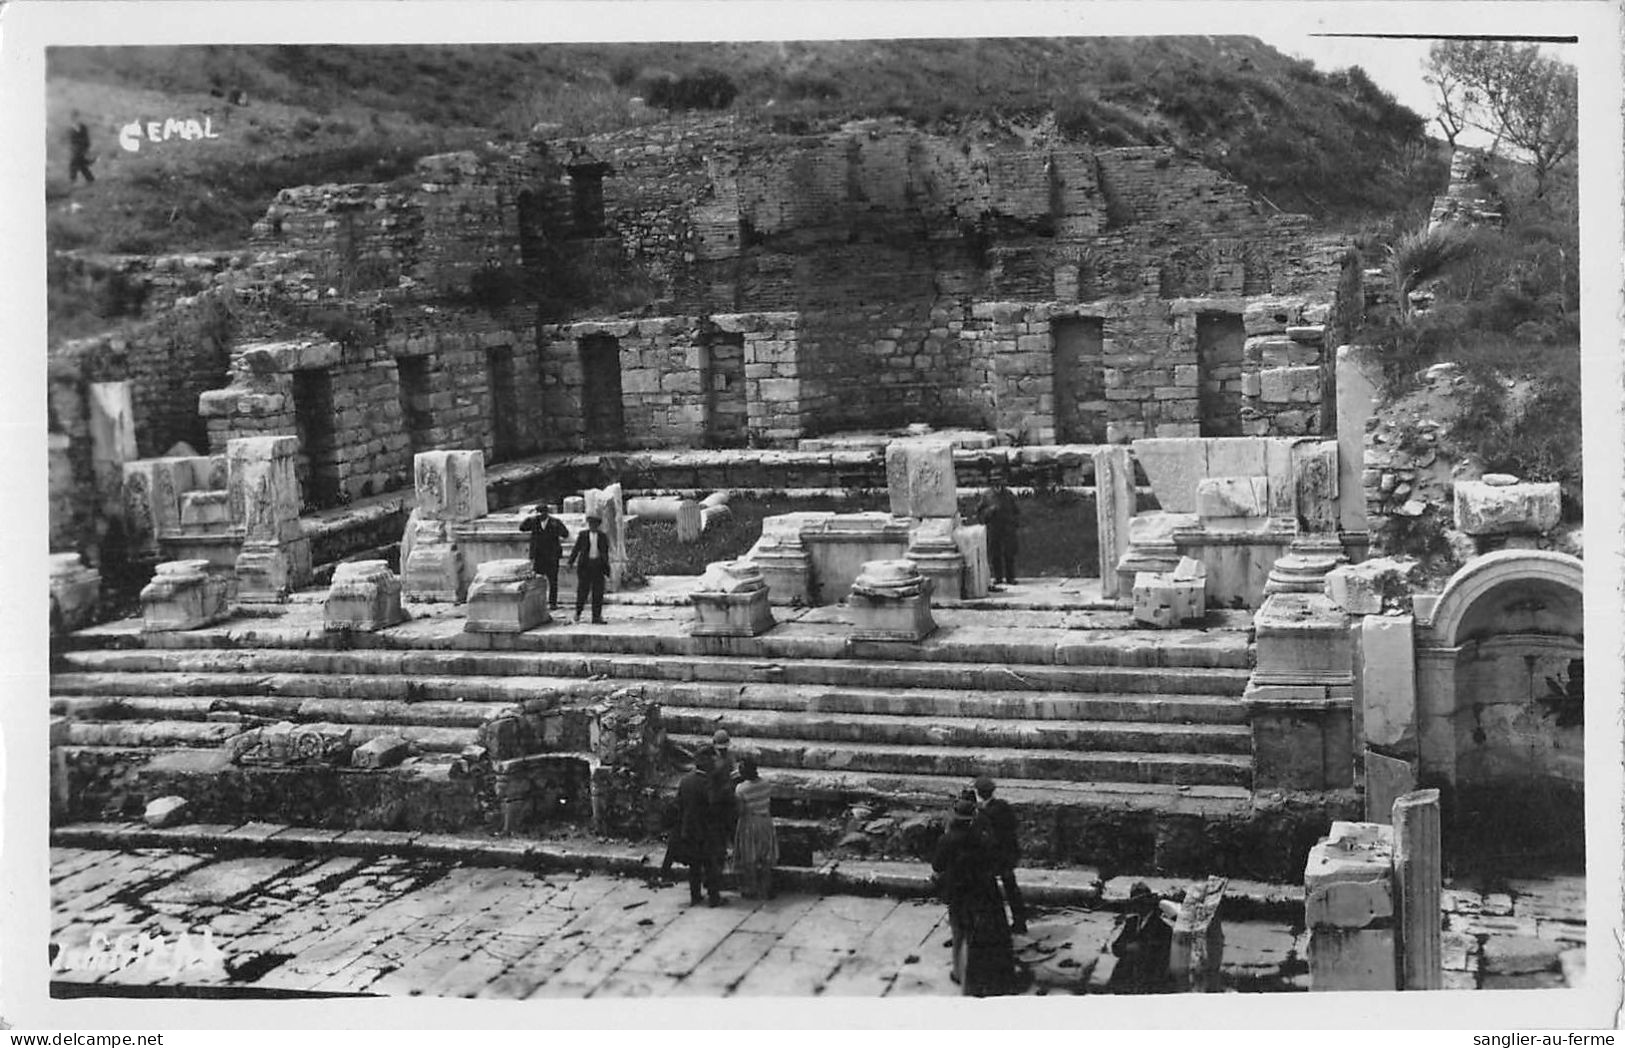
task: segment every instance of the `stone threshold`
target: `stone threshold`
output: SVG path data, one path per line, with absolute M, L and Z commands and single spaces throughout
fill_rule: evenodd
M 93 822 L 54 826 L 49 834 L 51 846 L 131 850 L 149 848 L 188 849 L 237 854 L 306 856 L 395 857 L 538 869 L 559 869 L 639 877 L 656 876 L 663 845 L 590 839 L 550 840 L 471 834 L 441 834 L 411 831 L 314 829 L 267 822 L 187 825 L 157 829 L 138 822 Z M 931 872 L 929 863 L 838 858 L 810 867 L 777 867 L 774 878 L 785 889 L 837 895 L 929 897 Z M 1120 876 L 1103 881 L 1094 868 L 1018 868 L 1023 897 L 1034 904 L 1117 911 L 1126 907 L 1133 885 L 1141 881 L 1164 896 L 1201 880 L 1193 877 Z M 1304 896 L 1302 886 L 1232 879 L 1226 894 L 1225 915 L 1233 919 L 1302 919 Z

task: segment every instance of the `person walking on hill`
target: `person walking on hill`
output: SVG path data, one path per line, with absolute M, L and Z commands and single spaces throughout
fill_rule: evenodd
M 92 159 L 89 154 L 90 144 L 90 131 L 76 110 L 72 115 L 72 125 L 67 136 L 70 149 L 70 186 L 81 174 L 89 185 L 95 181 L 91 168 Z
M 761 780 L 755 760 L 747 756 L 739 761 L 739 781 L 734 790 L 737 825 L 734 838 L 734 863 L 739 876 L 740 894 L 746 898 L 773 898 L 775 894 L 772 884 L 773 869 L 778 860 L 778 845 L 770 808 L 772 790 L 769 784 Z
M 1009 910 L 1011 931 L 1017 934 L 1025 934 L 1027 930 L 1026 911 L 1014 872 L 1020 856 L 1016 815 L 1008 802 L 994 796 L 995 784 L 991 778 L 983 776 L 975 780 L 974 789 L 977 797 L 978 811 L 974 821 L 974 826 L 988 852 Z
M 575 621 L 579 623 L 584 606 L 591 597 L 592 623 L 603 624 L 602 610 L 605 585 L 611 572 L 609 537 L 601 530 L 602 518 L 593 514 L 586 517 L 587 529 L 579 534 L 568 560 L 569 565 L 576 569 L 578 585 L 575 608 Z
M 994 583 L 1014 584 L 1017 529 L 1019 524 L 1019 510 L 1014 493 L 1007 487 L 1004 470 L 996 468 L 991 477 L 991 486 L 979 497 L 976 509 L 976 519 L 985 526 L 990 567 Z
M 570 536 L 565 525 L 551 514 L 551 507 L 545 504 L 538 504 L 520 524 L 520 530 L 530 533 L 529 552 L 534 571 L 548 580 L 549 608 L 558 609 L 558 573 L 563 544 Z

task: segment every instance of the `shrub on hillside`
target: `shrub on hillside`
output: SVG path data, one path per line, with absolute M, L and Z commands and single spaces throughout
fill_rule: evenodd
M 718 110 L 728 108 L 738 93 L 738 88 L 727 74 L 711 69 L 701 69 L 696 72 L 653 80 L 646 87 L 645 98 L 650 105 L 669 110 Z

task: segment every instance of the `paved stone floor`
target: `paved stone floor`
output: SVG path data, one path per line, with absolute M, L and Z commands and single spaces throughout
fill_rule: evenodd
M 551 997 L 952 995 L 945 909 L 939 902 L 863 896 L 792 893 L 758 903 L 730 895 L 722 908 L 689 907 L 686 885 L 652 884 L 639 878 L 456 865 L 388 857 L 221 857 L 181 850 L 105 850 L 52 848 L 54 979 L 63 991 L 176 993 L 190 987 L 269 993 L 413 995 L 518 999 Z M 1038 978 L 1032 993 L 1083 993 L 1115 922 L 1112 912 L 1055 907 L 1041 911 L 1018 943 Z M 1226 981 L 1236 989 L 1303 989 L 1300 941 L 1284 923 L 1227 924 Z M 157 943 L 145 956 L 119 955 L 120 935 L 126 945 Z M 94 937 L 107 945 L 87 950 Z
M 549 872 L 393 856 L 237 856 L 180 848 L 52 848 L 53 978 L 57 994 L 411 995 L 508 999 L 676 996 L 952 996 L 945 908 L 937 901 L 793 891 L 760 903 L 730 895 L 722 908 L 689 907 L 687 887 L 601 873 Z M 1446 888 L 1444 899 L 1445 988 L 1538 988 L 1578 985 L 1584 971 L 1584 881 L 1578 877 L 1546 877 L 1479 891 L 1465 884 Z M 1115 915 L 1107 910 L 1056 906 L 1039 909 L 1017 951 L 1034 968 L 1036 994 L 1104 992 Z M 1224 921 L 1223 986 L 1231 992 L 1288 992 L 1308 989 L 1305 935 L 1288 921 L 1278 918 Z

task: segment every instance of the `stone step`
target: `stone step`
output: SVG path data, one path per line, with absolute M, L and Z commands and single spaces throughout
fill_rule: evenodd
M 721 727 L 738 739 L 796 740 L 811 743 L 875 743 L 915 747 L 978 747 L 990 750 L 1012 749 L 1207 754 L 1251 754 L 1251 730 L 1245 725 L 1194 725 L 1123 722 L 1014 720 L 1010 719 L 747 711 L 670 707 L 662 709 L 663 726 L 672 734 L 702 736 Z
M 125 750 L 166 750 L 184 748 L 215 748 L 248 728 L 246 724 L 218 721 L 127 721 L 71 722 L 66 726 L 66 745 L 84 748 L 111 748 Z M 476 741 L 477 729 L 403 724 L 351 724 L 352 741 L 358 746 L 378 736 L 399 735 L 421 752 L 456 753 Z
M 852 771 L 957 777 L 967 781 L 984 774 L 997 778 L 1232 786 L 1243 787 L 1251 784 L 1251 756 L 1224 754 L 1180 754 L 1100 751 L 1080 753 L 1045 749 L 994 749 L 964 746 L 923 747 L 863 742 L 818 743 L 762 737 L 745 737 L 735 740 L 736 749 L 754 754 L 764 769 L 793 769 L 827 771 Z M 693 748 L 703 744 L 709 736 L 672 734 L 673 741 Z
M 1249 675 L 1246 669 L 1076 666 L 1012 666 L 1005 664 L 948 664 L 871 660 L 790 660 L 770 662 L 743 659 L 667 656 L 516 655 L 505 653 L 407 652 L 391 658 L 357 657 L 381 653 L 304 652 L 302 659 L 288 660 L 285 653 L 211 652 L 201 659 L 164 660 L 155 653 L 78 652 L 69 671 L 52 675 L 52 690 L 59 695 L 127 694 L 132 695 L 178 694 L 182 695 L 327 694 L 352 688 L 342 678 L 369 677 L 386 683 L 367 685 L 399 698 L 416 698 L 431 681 L 444 690 L 446 680 L 464 680 L 463 692 L 449 697 L 476 697 L 481 684 L 466 678 L 525 677 L 601 678 L 622 681 L 697 681 L 901 689 L 925 688 L 994 691 L 1241 695 Z M 334 678 L 335 684 L 310 683 L 320 677 Z M 103 658 L 131 654 L 138 658 Z
M 194 630 L 149 634 L 124 623 L 82 631 L 70 637 L 69 665 L 80 664 L 74 657 L 93 651 L 121 650 L 141 665 L 140 654 L 204 650 L 258 654 L 263 661 L 273 652 L 319 652 L 358 658 L 477 652 L 494 655 L 726 656 L 743 659 L 876 659 L 914 663 L 1002 663 L 1013 665 L 1186 667 L 1246 669 L 1250 659 L 1248 630 L 1231 628 L 1155 630 L 1093 627 L 1089 618 L 1079 619 L 1079 628 L 1049 627 L 1033 628 L 1011 623 L 995 612 L 961 612 L 965 625 L 945 626 L 919 644 L 850 641 L 845 608 L 817 608 L 801 612 L 764 635 L 745 638 L 694 637 L 688 633 L 688 617 L 641 616 L 600 625 L 553 624 L 512 635 L 469 634 L 462 629 L 464 618 L 441 611 L 387 630 L 363 634 L 327 633 L 319 621 L 247 620 Z
M 401 702 L 384 699 L 361 701 L 350 698 L 312 698 L 296 696 L 52 696 L 51 713 L 81 722 L 117 723 L 144 720 L 213 721 L 239 724 L 287 720 L 299 722 L 331 721 L 335 723 L 477 728 L 485 719 L 510 705 L 509 701 L 487 702 Z

